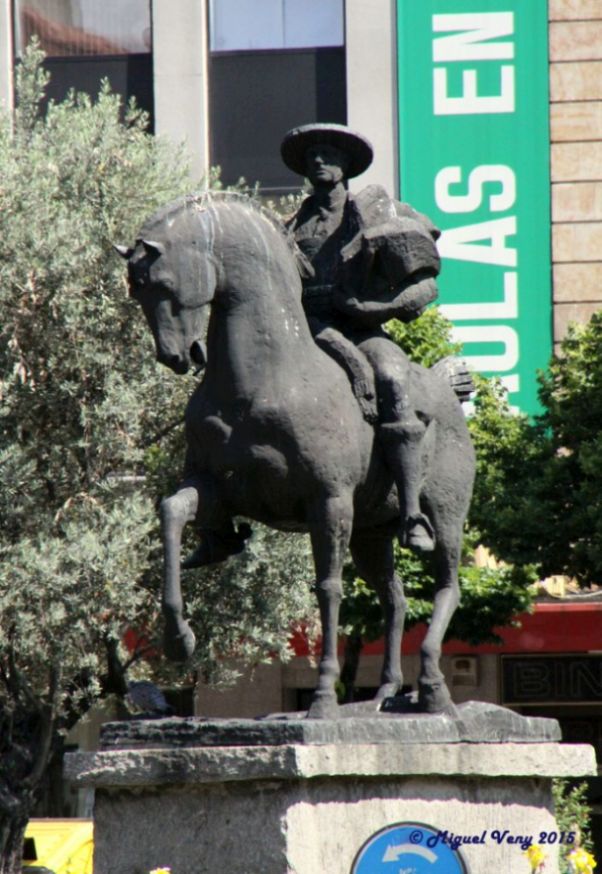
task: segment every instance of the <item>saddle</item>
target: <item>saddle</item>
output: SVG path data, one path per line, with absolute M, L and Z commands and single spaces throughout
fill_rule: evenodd
M 316 344 L 340 365 L 348 377 L 355 398 L 366 421 L 373 425 L 379 421 L 374 374 L 371 366 L 364 354 L 337 329 L 323 324 L 316 319 L 310 317 L 309 323 Z M 454 356 L 447 356 L 431 366 L 430 371 L 450 386 L 461 404 L 467 402 L 476 388 L 470 371 L 464 361 Z

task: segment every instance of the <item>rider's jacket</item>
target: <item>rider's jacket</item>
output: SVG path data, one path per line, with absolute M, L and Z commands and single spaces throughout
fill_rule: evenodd
M 409 321 L 417 317 L 437 294 L 434 283 L 416 293 L 414 287 L 419 279 L 436 276 L 441 268 L 435 244 L 439 232 L 427 217 L 417 212 L 410 206 L 390 198 L 382 186 L 370 185 L 355 196 L 348 193 L 340 223 L 334 230 L 323 223 L 315 199 L 311 196 L 305 199 L 297 213 L 286 226 L 313 269 L 313 275 L 303 277 L 303 305 L 308 317 L 316 318 L 324 324 L 332 324 L 345 332 L 372 328 L 394 317 Z

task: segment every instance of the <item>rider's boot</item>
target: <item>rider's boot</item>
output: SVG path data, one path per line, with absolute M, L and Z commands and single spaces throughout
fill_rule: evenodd
M 238 554 L 244 549 L 246 541 L 252 533 L 251 527 L 246 523 L 241 523 L 237 529 L 231 524 L 227 527 L 221 530 L 200 529 L 201 543 L 181 564 L 182 569 L 190 569 L 221 562 L 233 555 Z
M 423 472 L 422 455 L 422 439 L 426 430 L 425 426 L 416 416 L 412 417 L 406 413 L 400 420 L 380 424 L 379 432 L 388 465 L 393 472 L 399 495 L 401 509 L 405 518 L 400 537 L 400 544 L 418 552 L 431 552 L 434 548 L 434 530 L 429 520 L 420 509 L 419 498 Z

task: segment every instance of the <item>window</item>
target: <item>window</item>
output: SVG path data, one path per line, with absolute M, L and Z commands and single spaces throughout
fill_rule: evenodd
M 94 55 L 121 55 L 151 53 L 151 28 L 149 0 L 101 0 L 15 0 L 15 18 L 17 54 L 21 54 L 33 34 L 37 35 L 48 57 Z
M 150 0 L 14 0 L 14 22 L 16 55 L 20 56 L 32 37 L 36 34 L 47 57 L 45 65 L 52 77 L 46 94 L 50 99 L 61 100 L 72 87 L 95 96 L 99 92 L 101 79 L 108 78 L 114 92 L 120 94 L 125 103 L 134 96 L 138 105 L 149 113 L 152 127 L 153 97 L 152 70 L 152 37 Z
M 258 0 L 210 0 L 210 46 L 212 51 L 234 51 L 301 48 L 312 48 L 343 45 L 343 0 Z
M 209 0 L 210 66 L 209 70 L 211 163 L 222 167 L 222 179 L 227 184 L 235 183 L 242 175 L 249 183 L 260 182 L 263 192 L 277 195 L 300 187 L 301 179 L 286 168 L 280 159 L 280 143 L 285 132 L 294 126 L 315 121 L 346 123 L 346 84 L 343 0 Z

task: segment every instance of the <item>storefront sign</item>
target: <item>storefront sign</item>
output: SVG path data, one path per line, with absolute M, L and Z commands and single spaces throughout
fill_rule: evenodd
M 552 345 L 547 19 L 547 0 L 397 0 L 400 173 L 402 199 L 429 215 L 443 231 L 438 247 L 444 261 L 439 290 L 443 313 L 453 321 L 455 339 L 463 343 L 463 353 L 473 370 L 500 377 L 509 392 L 510 404 L 529 414 L 537 411 L 536 369 L 547 367 Z
M 602 657 L 597 655 L 568 656 L 553 655 L 549 656 L 502 656 L 502 703 L 510 705 L 545 704 L 573 704 L 594 703 L 599 704 L 602 700 Z

